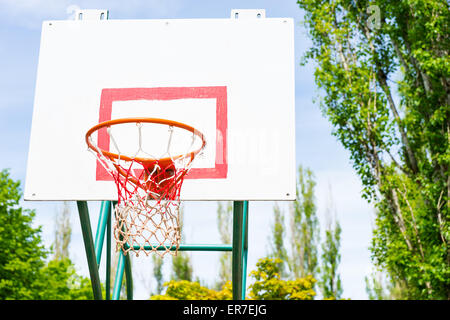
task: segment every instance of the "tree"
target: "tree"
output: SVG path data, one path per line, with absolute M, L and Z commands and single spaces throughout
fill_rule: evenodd
M 314 192 L 315 184 L 314 175 L 310 169 L 299 166 L 297 190 L 297 198 L 291 209 L 291 233 L 292 255 L 288 260 L 290 263 L 290 278 L 304 278 L 309 275 L 316 279 L 324 298 L 340 299 L 343 291 L 340 276 L 338 272 L 338 267 L 341 258 L 339 250 L 341 229 L 336 217 L 336 213 L 332 203 L 331 192 L 327 205 L 325 239 L 321 246 L 322 252 L 320 256 L 318 250 L 320 243 L 320 228 L 319 221 L 317 217 Z M 278 246 L 277 250 L 281 255 L 285 254 L 280 246 L 282 239 L 282 223 L 280 218 L 275 218 L 279 220 L 278 225 Z M 275 216 L 280 214 L 275 209 Z M 279 267 L 281 272 L 284 270 Z
M 268 256 L 275 259 L 280 262 L 277 266 L 280 272 L 282 278 L 286 278 L 288 275 L 288 271 L 286 265 L 288 263 L 289 259 L 287 251 L 284 245 L 285 234 L 284 219 L 284 212 L 280 208 L 276 201 L 273 208 L 274 212 L 274 221 L 272 225 L 271 246 L 271 251 Z
M 338 271 L 338 267 L 341 259 L 340 251 L 339 253 L 341 234 L 341 228 L 337 218 L 331 195 L 331 188 L 330 186 L 329 198 L 325 215 L 325 221 L 326 225 L 325 234 L 325 239 L 321 246 L 322 249 L 320 271 L 320 276 L 318 284 L 324 298 L 327 299 L 340 299 L 342 295 L 343 290 L 340 275 Z
M 7 170 L 2 170 L 0 174 L 0 294 L 0 300 L 11 299 L 18 300 L 61 299 L 92 299 L 93 295 L 89 279 L 77 275 L 73 265 L 69 259 L 62 257 L 52 260 L 46 264 L 45 260 L 50 252 L 45 249 L 40 236 L 41 228 L 33 228 L 32 223 L 36 211 L 24 209 L 18 205 L 21 197 L 20 182 L 11 179 Z
M 295 278 L 302 278 L 310 275 L 314 277 L 317 271 L 318 263 L 318 256 L 317 249 L 319 242 L 319 224 L 316 213 L 316 208 L 314 198 L 314 191 L 315 183 L 312 171 L 299 165 L 298 175 L 297 194 L 297 198 L 294 202 L 291 208 L 291 217 L 290 222 L 291 230 L 292 252 L 292 257 L 289 262 L 291 272 Z
M 36 285 L 35 289 L 37 294 L 37 299 L 46 300 L 91 300 L 94 298 L 90 279 L 88 278 L 77 275 L 74 265 L 68 258 L 61 258 L 49 261 L 47 265 L 40 270 L 40 276 L 36 278 Z
M 193 271 L 191 262 L 190 258 L 186 252 L 178 252 L 177 255 L 172 257 L 172 279 L 177 281 L 182 280 L 192 281 L 192 277 Z M 179 219 L 180 229 L 183 230 L 184 209 L 180 206 L 180 215 Z M 182 233 L 182 237 L 184 240 L 184 236 Z
M 40 271 L 44 266 L 44 260 L 47 256 L 48 252 L 43 246 L 40 234 L 41 228 L 33 228 L 32 223 L 35 213 L 33 210 L 24 209 L 18 205 L 21 197 L 20 182 L 11 179 L 8 170 L 2 170 L 0 173 L 0 277 L 0 299 L 39 299 L 38 284 L 36 280 L 40 277 Z
M 393 300 L 402 299 L 402 293 L 406 289 L 401 287 L 401 283 L 390 283 L 383 272 L 377 269 L 376 271 L 365 277 L 366 292 L 370 300 Z
M 419 299 L 450 299 L 449 214 L 448 210 L 450 192 L 449 151 L 450 131 L 449 36 L 450 9 L 446 0 L 429 1 L 347 0 L 302 0 L 297 2 L 304 11 L 305 24 L 313 44 L 304 57 L 303 64 L 310 60 L 316 62 L 315 81 L 321 91 L 321 109 L 333 126 L 333 133 L 350 153 L 352 163 L 363 184 L 363 196 L 377 207 L 376 225 L 371 246 L 372 258 L 376 266 L 386 271 L 392 282 L 405 289 L 402 294 L 404 298 Z
M 51 248 L 53 252 L 53 257 L 40 271 L 41 276 L 36 279 L 39 289 L 39 299 L 50 300 L 78 300 L 93 299 L 92 287 L 89 278 L 84 277 L 77 275 L 74 265 L 70 259 L 69 254 L 69 248 L 71 240 L 72 229 L 70 222 L 70 203 L 64 200 L 61 212 L 57 212 L 55 220 L 55 237 Z
M 156 295 L 151 297 L 152 300 L 232 300 L 232 290 L 231 281 L 229 281 L 224 285 L 220 291 L 216 291 L 203 286 L 198 282 L 193 282 L 185 280 L 180 280 L 178 281 L 172 280 L 165 283 L 164 286 L 167 287 L 166 291 L 164 295 Z
M 217 217 L 217 224 L 218 230 L 220 237 L 221 242 L 225 244 L 231 244 L 233 205 L 231 201 L 225 202 L 227 203 L 218 202 Z M 219 260 L 219 271 L 218 280 L 215 286 L 217 290 L 218 289 L 223 287 L 227 282 L 231 280 L 231 275 L 232 265 L 231 254 L 228 252 L 221 252 Z
M 299 278 L 292 280 L 282 280 L 279 267 L 280 259 L 262 258 L 256 264 L 258 270 L 253 270 L 249 275 L 255 280 L 249 287 L 249 298 L 256 300 L 313 300 L 316 294 L 313 287 L 316 280 L 310 275 L 303 278 Z
M 255 280 L 249 287 L 249 298 L 256 300 L 312 300 L 316 294 L 313 287 L 316 280 L 311 276 L 290 280 L 282 280 L 278 266 L 280 262 L 276 259 L 264 258 L 258 261 L 257 265 L 257 269 L 252 271 L 250 275 Z M 163 295 L 156 295 L 151 297 L 152 300 L 232 300 L 232 286 L 231 281 L 227 281 L 223 286 L 220 291 L 213 290 L 203 286 L 198 282 L 194 282 L 183 280 L 172 280 L 164 284 L 167 289 Z
M 162 269 L 164 260 L 158 255 L 154 254 L 153 256 L 152 254 L 153 270 L 153 274 L 156 281 L 156 294 L 159 295 L 162 293 L 163 289 L 164 280 L 163 279 L 163 274 Z
M 340 299 L 343 291 L 340 276 L 338 272 L 338 267 L 340 260 L 340 255 L 339 250 L 341 229 L 339 224 L 337 221 L 333 230 L 331 226 L 325 231 L 325 240 L 322 244 L 322 264 L 320 268 L 321 272 L 319 286 L 324 298 L 331 298 Z
M 56 215 L 55 222 L 55 237 L 54 242 L 52 247 L 54 256 L 54 260 L 55 259 L 69 258 L 69 246 L 70 244 L 72 231 L 70 221 L 70 205 L 68 201 L 64 201 L 62 210 Z
M 192 274 L 193 272 L 192 267 L 189 256 L 184 252 L 178 252 L 178 255 L 173 257 L 172 260 L 172 272 L 173 270 L 172 279 L 175 280 L 183 280 L 192 281 Z

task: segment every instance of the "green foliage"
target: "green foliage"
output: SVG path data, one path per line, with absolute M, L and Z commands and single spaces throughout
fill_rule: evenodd
M 72 231 L 70 223 L 70 205 L 68 201 L 64 201 L 62 211 L 58 212 L 55 221 L 55 239 L 53 244 L 52 249 L 54 253 L 54 259 L 60 259 L 69 258 L 69 246 L 70 244 Z
M 280 261 L 277 266 L 279 268 L 281 276 L 285 278 L 288 274 L 288 271 L 286 265 L 289 259 L 287 251 L 284 245 L 285 232 L 284 221 L 284 213 L 279 207 L 278 203 L 275 203 L 274 208 L 274 221 L 272 225 L 271 250 L 269 257 L 276 259 Z
M 321 262 L 319 270 L 320 276 L 318 282 L 319 287 L 322 293 L 323 299 L 341 299 L 343 290 L 340 276 L 338 272 L 338 268 L 341 258 L 340 252 L 339 252 L 341 241 L 341 228 L 337 218 L 336 210 L 333 204 L 333 200 L 331 190 L 331 186 L 329 186 L 329 193 L 326 210 L 325 211 L 325 222 L 326 226 L 325 233 L 325 240 L 322 242 L 321 249 L 322 247 Z
M 38 299 L 45 300 L 93 300 L 93 294 L 90 280 L 88 278 L 77 275 L 73 264 L 68 258 L 62 258 L 64 259 L 53 260 L 48 263 L 45 267 L 41 269 L 41 275 L 36 279 L 37 281 L 36 289 L 38 289 Z
M 229 201 L 224 204 L 222 202 L 218 202 L 217 216 L 218 230 L 222 244 L 231 244 L 232 224 L 233 203 Z M 219 279 L 215 285 L 216 289 L 222 288 L 225 283 L 231 280 L 232 261 L 230 252 L 221 252 L 219 260 Z
M 79 276 L 76 272 L 75 267 L 69 257 L 69 247 L 71 239 L 72 229 L 70 223 L 70 203 L 64 200 L 62 210 L 57 213 L 55 220 L 55 238 L 52 247 L 53 255 L 53 259 L 46 264 L 40 271 L 40 277 L 36 278 L 39 289 L 39 299 L 46 300 L 80 300 L 93 299 L 92 287 L 89 278 Z
M 52 260 L 46 264 L 45 260 L 49 252 L 44 248 L 40 235 L 41 229 L 32 227 L 35 211 L 23 209 L 18 205 L 21 197 L 20 182 L 16 182 L 11 179 L 7 170 L 2 170 L 0 174 L 0 294 L 0 300 L 55 300 L 92 299 L 93 297 L 90 280 L 77 275 L 73 265 L 69 259 L 65 258 Z
M 314 195 L 314 190 L 315 184 L 313 172 L 308 168 L 304 169 L 301 165 L 298 171 L 297 197 L 293 204 L 291 212 L 291 219 L 290 223 L 291 229 L 292 253 L 292 257 L 289 262 L 289 267 L 295 278 L 304 277 L 311 275 L 314 277 L 317 271 L 318 263 L 318 255 L 317 250 L 319 243 L 319 222 L 316 213 L 316 209 Z
M 343 291 L 340 276 L 338 273 L 338 267 L 340 260 L 340 252 L 339 254 L 341 228 L 338 222 L 333 229 L 329 227 L 326 231 L 325 240 L 322 244 L 322 251 L 320 271 L 320 279 L 318 283 L 324 298 L 331 298 L 340 299 Z
M 177 256 L 172 257 L 172 269 L 173 273 L 172 275 L 172 279 L 177 281 L 179 280 L 183 280 L 192 281 L 192 275 L 193 271 L 189 256 L 184 252 L 178 252 Z
M 250 277 L 255 280 L 249 287 L 249 298 L 255 300 L 313 300 L 316 294 L 313 288 L 314 284 L 317 281 L 311 276 L 307 276 L 303 278 L 298 278 L 294 280 L 281 280 L 280 270 L 278 266 L 281 261 L 280 259 L 262 258 L 257 262 L 257 270 L 255 270 L 250 273 Z
M 197 282 L 192 282 L 185 280 L 176 281 L 172 280 L 165 283 L 164 286 L 167 287 L 166 291 L 164 295 L 156 295 L 151 297 L 152 300 L 232 300 L 232 293 L 231 280 L 224 284 L 221 291 L 216 291 L 202 286 Z
M 304 11 L 305 24 L 313 44 L 304 57 L 303 64 L 312 59 L 316 62 L 315 80 L 322 93 L 321 106 L 324 114 L 334 127 L 333 133 L 350 153 L 352 163 L 363 184 L 363 196 L 374 203 L 377 209 L 376 226 L 371 247 L 372 257 L 376 266 L 385 270 L 396 288 L 402 288 L 402 298 L 419 299 L 448 299 L 450 295 L 449 219 L 450 171 L 450 116 L 449 54 L 450 42 L 448 35 L 450 14 L 448 2 L 444 0 L 429 1 L 425 0 L 404 1 L 372 0 L 355 1 L 347 0 L 302 0 L 297 2 Z
M 382 272 L 378 271 L 373 273 L 369 276 L 365 277 L 366 291 L 368 296 L 370 300 L 393 300 L 402 299 L 402 294 L 405 290 L 401 282 L 391 283 L 393 282 L 388 281 Z
M 318 252 L 320 227 L 316 212 L 314 192 L 315 185 L 314 176 L 310 169 L 299 166 L 299 174 L 297 186 L 297 198 L 291 208 L 291 242 L 292 252 L 290 256 L 284 246 L 285 231 L 284 226 L 284 215 L 276 202 L 274 208 L 274 221 L 272 226 L 271 247 L 269 258 L 273 258 L 279 271 L 281 279 L 294 279 L 311 277 L 316 279 L 325 299 L 340 299 L 343 291 L 340 276 L 338 272 L 338 266 L 340 262 L 340 238 L 341 228 L 336 220 L 334 229 L 332 229 L 330 220 L 325 236 L 325 240 L 322 244 L 322 255 L 318 257 Z M 272 294 L 279 295 L 278 293 L 268 292 L 268 297 Z M 289 270 L 284 267 L 288 261 Z M 327 212 L 331 211 L 331 208 L 327 208 Z
M 371 275 L 370 277 L 365 277 L 366 291 L 367 295 L 370 300 L 388 300 L 390 296 L 386 293 L 382 283 L 379 278 L 378 280 L 375 275 Z
M 20 182 L 16 182 L 11 179 L 7 170 L 0 171 L 0 281 L 0 299 L 39 299 L 38 285 L 36 282 L 40 275 L 40 271 L 44 266 L 44 260 L 47 256 L 48 252 L 41 243 L 41 239 L 40 235 L 41 229 L 32 227 L 32 221 L 35 215 L 34 211 L 24 209 L 19 206 L 19 201 L 21 197 Z
M 153 270 L 153 275 L 156 281 L 156 294 L 161 294 L 163 290 L 163 283 L 164 285 L 163 278 L 163 274 L 162 269 L 164 260 L 160 257 L 158 255 L 154 254 L 153 256 L 152 254 Z
M 311 276 L 306 277 L 293 280 L 281 280 L 280 271 L 278 267 L 280 261 L 277 259 L 263 258 L 258 261 L 257 266 L 257 270 L 252 271 L 249 275 L 255 279 L 253 284 L 249 286 L 249 298 L 255 300 L 312 300 L 316 294 L 313 287 L 316 280 Z M 163 295 L 155 295 L 150 298 L 153 300 L 232 300 L 232 285 L 230 280 L 226 282 L 220 291 L 212 290 L 199 284 L 201 283 L 182 280 L 176 281 L 172 280 L 165 283 L 166 291 Z
M 189 255 L 185 252 L 178 252 L 177 255 L 172 257 L 172 280 L 183 280 L 192 281 L 193 270 Z M 181 230 L 183 230 L 184 210 L 184 208 L 180 206 L 180 216 L 179 221 Z M 184 239 L 183 231 L 181 237 Z

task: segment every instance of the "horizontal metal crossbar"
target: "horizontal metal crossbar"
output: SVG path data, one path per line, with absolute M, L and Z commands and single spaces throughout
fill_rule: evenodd
M 232 251 L 233 248 L 231 244 L 180 244 L 178 248 L 178 251 Z M 172 251 L 176 251 L 176 247 L 174 246 L 170 247 L 168 244 L 167 248 L 164 246 L 160 246 L 156 247 L 156 250 L 160 251 L 164 251 L 168 249 Z M 144 246 L 144 250 L 155 250 L 154 247 L 150 246 Z M 141 248 L 140 246 L 133 246 L 134 249 L 137 250 Z M 128 249 L 130 245 L 125 245 L 125 248 Z

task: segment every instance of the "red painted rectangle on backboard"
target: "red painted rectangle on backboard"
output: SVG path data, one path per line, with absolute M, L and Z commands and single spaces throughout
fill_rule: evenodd
M 188 99 L 216 99 L 216 149 L 215 164 L 213 168 L 192 168 L 186 176 L 186 179 L 223 179 L 227 177 L 228 170 L 227 153 L 227 86 L 209 86 L 207 87 L 167 87 L 145 88 L 106 88 L 102 90 L 100 103 L 99 122 L 111 120 L 113 102 L 118 101 L 149 100 L 165 100 Z M 110 146 L 110 140 L 106 130 L 99 130 L 98 135 L 98 148 L 105 150 L 109 150 Z M 97 160 L 96 173 L 96 181 L 112 181 L 113 178 Z

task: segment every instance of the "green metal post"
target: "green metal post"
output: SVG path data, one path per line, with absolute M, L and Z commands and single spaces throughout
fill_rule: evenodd
M 119 300 L 120 298 L 120 293 L 122 286 L 123 277 L 124 273 L 125 260 L 124 255 L 122 251 L 120 251 L 118 262 L 116 275 L 114 285 L 112 300 Z
M 96 258 L 98 266 L 100 266 L 100 264 L 105 234 L 107 221 L 111 210 L 111 202 L 109 201 L 102 201 L 97 228 L 95 242 L 95 248 Z
M 106 244 L 106 285 L 105 283 L 106 289 L 106 295 L 105 299 L 110 301 L 111 297 L 111 280 L 110 282 L 111 276 L 111 211 L 108 212 L 107 226 L 106 237 L 107 237 Z
M 242 300 L 242 286 L 243 248 L 243 225 L 244 201 L 234 201 L 233 206 L 233 234 L 232 269 L 232 292 L 233 300 Z
M 113 295 L 113 300 L 117 300 L 120 299 L 120 293 L 122 285 L 123 277 L 124 272 L 126 276 L 126 285 L 127 299 L 132 301 L 133 297 L 133 284 L 131 268 L 131 261 L 129 253 L 125 256 L 124 252 L 121 249 L 119 259 L 115 281 Z M 114 207 L 116 204 L 114 202 Z
M 133 287 L 131 267 L 131 263 L 129 253 L 125 257 L 124 252 L 120 251 L 115 280 L 112 300 L 120 300 L 120 292 L 122 288 L 123 276 L 125 272 L 126 279 L 126 285 L 127 299 L 132 301 L 133 297 Z
M 243 216 L 243 254 L 242 275 L 242 299 L 245 299 L 246 293 L 246 287 L 247 267 L 248 245 L 248 201 L 244 201 Z
M 86 201 L 77 201 L 77 205 L 79 214 L 86 254 L 90 275 L 91 282 L 93 291 L 94 299 L 98 300 L 102 300 L 101 284 L 99 276 L 98 267 L 96 259 L 94 245 L 89 217 L 88 206 Z
M 125 257 L 125 264 L 124 268 L 125 268 L 126 281 L 126 285 L 127 299 L 129 300 L 133 300 L 133 284 L 131 268 L 131 263 L 130 254 L 127 254 Z

